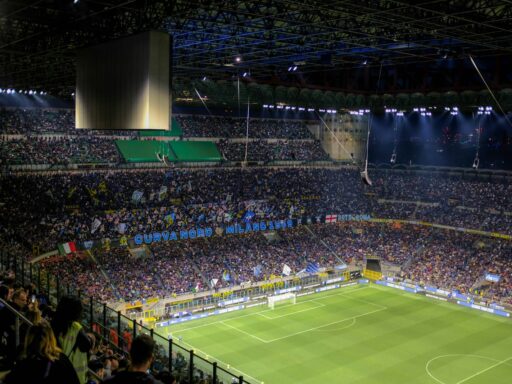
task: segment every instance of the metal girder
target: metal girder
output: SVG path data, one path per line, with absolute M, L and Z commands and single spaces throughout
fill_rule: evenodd
M 493 0 L 435 0 L 408 2 L 404 0 L 265 0 L 256 1 L 208 0 L 187 1 L 183 0 L 81 0 L 75 5 L 72 0 L 0 0 L 0 87 L 16 87 L 73 88 L 76 50 L 84 46 L 150 29 L 166 30 L 173 35 L 173 60 L 174 76 L 186 79 L 206 75 L 216 78 L 229 78 L 239 72 L 250 71 L 253 80 L 315 85 L 326 81 L 317 78 L 362 70 L 362 63 L 375 68 L 381 64 L 425 67 L 445 57 L 458 57 L 470 53 L 478 58 L 512 56 L 512 2 Z M 301 62 L 299 75 L 287 74 L 287 68 L 297 62 Z M 240 54 L 242 61 L 235 65 L 232 60 Z

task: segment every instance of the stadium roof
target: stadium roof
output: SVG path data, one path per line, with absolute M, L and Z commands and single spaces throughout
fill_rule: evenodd
M 0 86 L 55 89 L 74 86 L 76 49 L 85 46 L 150 29 L 165 30 L 173 35 L 173 61 L 175 78 L 228 78 L 234 74 L 248 73 L 256 81 L 307 84 L 325 84 L 325 76 L 334 78 L 339 71 L 349 71 L 362 66 L 377 68 L 382 63 L 387 66 L 396 64 L 421 66 L 445 58 L 457 58 L 470 53 L 478 58 L 504 56 L 512 56 L 512 1 L 478 0 L 393 1 L 389 0 L 305 1 L 274 0 L 234 1 L 197 0 L 193 1 L 133 0 L 119 1 L 85 0 L 5 0 L 0 2 Z

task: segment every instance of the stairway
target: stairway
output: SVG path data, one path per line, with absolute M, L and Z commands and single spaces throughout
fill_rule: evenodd
M 85 252 L 89 257 L 98 267 L 100 271 L 112 289 L 112 290 L 118 299 L 122 298 L 118 291 L 116 286 L 112 283 L 112 281 L 107 274 L 104 269 L 102 265 L 98 262 L 93 253 L 91 250 L 86 250 Z

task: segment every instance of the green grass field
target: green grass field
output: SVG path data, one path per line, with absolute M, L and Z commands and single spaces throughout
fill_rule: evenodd
M 274 384 L 303 383 L 398 384 L 402 383 L 435 384 L 508 384 L 512 382 L 512 320 L 393 289 L 373 285 L 348 287 L 298 298 L 295 305 L 288 303 L 276 304 L 274 311 L 262 306 L 176 325 L 158 332 L 164 334 L 168 330 L 174 337 L 181 336 L 184 347 L 192 348 L 200 355 L 219 362 L 222 367 L 236 368 L 249 382 Z

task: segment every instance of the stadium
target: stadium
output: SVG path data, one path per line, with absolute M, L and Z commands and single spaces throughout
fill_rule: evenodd
M 357 384 L 506 384 L 512 379 L 512 2 L 489 0 L 361 1 L 91 0 L 8 0 L 0 3 L 0 384 L 233 384 L 344 383 Z

